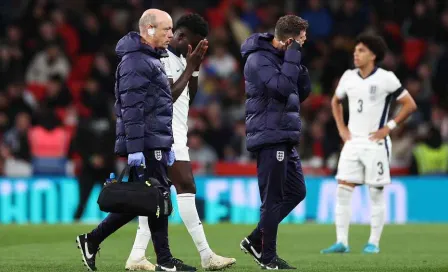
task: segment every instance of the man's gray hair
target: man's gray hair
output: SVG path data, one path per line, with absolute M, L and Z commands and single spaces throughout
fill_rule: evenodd
M 148 14 L 144 14 L 139 20 L 139 27 L 142 28 L 147 26 L 150 25 L 156 26 L 156 15 L 152 13 L 146 13 Z

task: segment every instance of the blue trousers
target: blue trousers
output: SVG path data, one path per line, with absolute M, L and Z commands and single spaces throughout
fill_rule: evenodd
M 168 237 L 168 216 L 160 215 L 159 219 L 154 215 L 148 217 L 148 222 L 156 255 L 157 255 L 157 262 L 161 264 L 169 261 L 172 257 L 169 246 Z M 88 234 L 88 240 L 99 245 L 104 240 L 113 233 L 136 217 L 138 215 L 132 214 L 122 214 L 110 213 L 93 231 Z M 147 176 L 155 178 L 168 190 L 171 185 L 167 175 L 168 151 L 151 150 L 144 153 L 145 157 Z
M 279 223 L 306 197 L 306 189 L 299 155 L 294 147 L 287 145 L 276 145 L 260 149 L 257 153 L 257 172 L 261 202 L 260 215 L 260 220 L 255 230 L 249 235 L 249 239 L 256 245 L 261 246 L 262 252 L 262 262 L 268 264 L 277 254 L 276 250 L 277 234 Z

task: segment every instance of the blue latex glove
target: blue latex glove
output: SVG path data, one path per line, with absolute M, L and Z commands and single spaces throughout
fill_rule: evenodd
M 140 166 L 145 165 L 145 158 L 142 152 L 135 152 L 137 153 L 132 153 L 128 155 L 128 165 L 131 166 L 136 166 L 136 167 Z
M 172 150 L 170 150 L 168 157 L 168 166 L 172 166 L 174 164 L 175 160 L 175 152 Z

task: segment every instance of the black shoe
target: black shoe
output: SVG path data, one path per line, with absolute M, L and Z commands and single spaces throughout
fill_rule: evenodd
M 250 241 L 248 237 L 246 237 L 241 241 L 240 246 L 241 250 L 247 254 L 248 254 L 252 255 L 255 260 L 258 264 L 261 264 L 262 252 L 262 250 L 261 245 L 257 245 L 254 243 Z
M 87 234 L 82 234 L 77 237 L 76 242 L 81 252 L 82 256 L 82 260 L 84 264 L 88 269 L 90 271 L 96 271 L 97 269 L 95 265 L 95 261 L 96 255 L 99 252 L 100 248 L 87 240 Z
M 293 270 L 298 268 L 296 268 L 291 266 L 284 260 L 277 256 L 268 264 L 261 264 L 262 269 L 265 270 Z
M 175 258 L 171 258 L 171 260 L 165 263 L 156 265 L 155 271 L 183 271 L 185 272 L 196 271 L 198 270 L 194 267 L 184 264 L 183 261 L 180 260 Z

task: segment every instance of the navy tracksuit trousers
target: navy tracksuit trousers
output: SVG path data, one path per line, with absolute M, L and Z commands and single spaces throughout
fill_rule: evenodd
M 280 145 L 271 146 L 258 150 L 257 155 L 257 172 L 261 201 L 261 213 L 259 223 L 254 231 L 249 235 L 249 239 L 256 245 L 261 245 L 262 251 L 262 262 L 268 264 L 277 254 L 276 249 L 277 233 L 280 222 L 305 198 L 306 190 L 300 159 L 296 149 L 292 146 L 284 144 Z
M 162 264 L 170 260 L 172 257 L 169 246 L 168 237 L 168 216 L 160 215 L 159 219 L 154 215 L 148 217 L 148 222 L 155 251 L 157 258 L 157 263 Z M 122 214 L 110 213 L 92 232 L 88 234 L 88 240 L 99 245 L 106 238 L 123 226 L 135 218 L 138 215 L 132 214 Z M 171 184 L 167 175 L 168 157 L 169 151 L 151 150 L 144 153 L 145 157 L 147 176 L 155 178 L 169 190 Z

